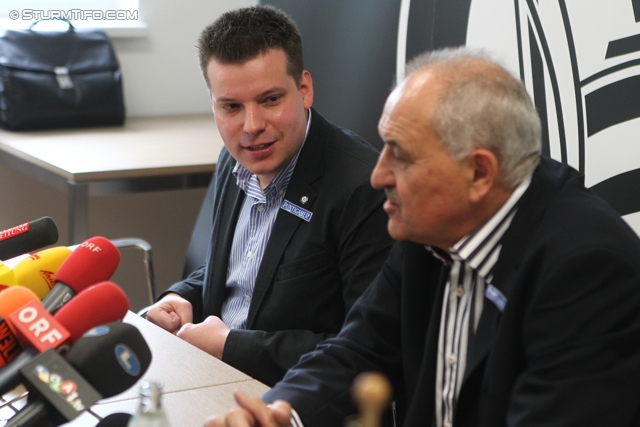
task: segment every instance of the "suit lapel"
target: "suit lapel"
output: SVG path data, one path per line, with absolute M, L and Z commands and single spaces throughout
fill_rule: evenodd
M 324 166 L 325 149 L 328 137 L 328 125 L 315 111 L 311 109 L 312 119 L 311 126 L 286 192 L 284 199 L 295 205 L 302 207 L 302 198 L 305 197 L 304 209 L 308 210 L 313 213 L 314 203 L 317 193 L 312 184 L 321 177 Z M 303 219 L 281 209 L 278 213 L 257 275 L 247 321 L 247 329 L 251 329 L 257 313 L 272 283 L 282 256 L 287 246 Z M 312 216 L 312 220 L 323 220 Z
M 433 309 L 429 321 L 429 327 L 426 337 L 425 350 L 423 354 L 414 395 L 421 396 L 424 400 L 424 404 L 433 409 L 431 403 L 435 401 L 435 393 L 437 362 L 437 354 L 440 324 L 442 313 L 445 286 L 448 280 L 450 268 L 442 266 L 432 305 Z M 434 420 L 436 414 L 433 410 L 429 412 L 428 418 Z M 424 421 L 426 425 L 426 420 L 412 420 L 407 423 Z M 422 284 L 422 286 L 434 286 L 431 284 Z M 406 375 L 416 375 L 410 372 Z M 419 298 L 415 301 L 421 301 Z
M 553 194 L 561 181 L 560 176 L 566 173 L 567 169 L 563 165 L 559 168 L 548 160 L 543 158 L 533 177 L 532 182 L 520 201 L 518 210 L 509 228 L 503 237 L 500 257 L 494 268 L 493 276 L 490 280 L 490 284 L 500 291 L 507 299 L 507 310 L 510 290 L 524 255 L 528 247 L 527 242 L 531 241 L 548 205 L 548 195 Z M 469 347 L 466 370 L 463 381 L 463 388 L 466 380 L 480 367 L 492 348 L 499 328 L 502 313 L 493 302 L 485 298 L 483 311 L 473 340 Z
M 204 308 L 203 312 L 218 316 L 221 316 L 222 305 L 225 299 L 226 284 L 230 254 L 237 221 L 241 207 L 244 193 L 235 183 L 235 179 L 231 173 L 232 166 L 225 178 L 225 182 L 219 195 L 222 199 L 216 204 L 219 208 L 215 215 L 213 231 L 218 234 L 211 240 L 218 244 L 210 251 L 207 274 L 209 278 L 206 282 L 211 286 L 205 286 L 205 293 L 203 301 L 210 306 Z

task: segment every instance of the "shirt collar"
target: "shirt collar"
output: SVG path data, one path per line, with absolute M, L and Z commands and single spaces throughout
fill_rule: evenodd
M 271 193 L 276 194 L 283 194 L 287 187 L 298 160 L 299 155 L 306 141 L 310 128 L 312 117 L 311 109 L 309 108 L 305 136 L 300 148 L 287 166 L 274 177 L 268 185 L 264 188 L 263 192 L 266 196 Z M 257 176 L 249 171 L 248 169 L 237 161 L 232 171 L 233 176 L 236 178 L 236 184 L 247 194 L 251 186 L 255 188 L 256 184 L 259 188 Z
M 500 242 L 509 227 L 518 207 L 518 203 L 524 193 L 531 183 L 532 173 L 519 184 L 505 203 L 490 219 L 471 233 L 464 237 L 449 249 L 449 254 L 437 248 L 427 246 L 426 248 L 439 259 L 450 264 L 450 260 L 466 262 L 483 277 L 486 278 L 497 261 L 501 247 Z

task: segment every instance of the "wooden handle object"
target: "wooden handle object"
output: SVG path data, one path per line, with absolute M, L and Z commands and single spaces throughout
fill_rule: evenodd
M 389 405 L 392 395 L 392 390 L 389 380 L 383 375 L 376 372 L 364 372 L 356 377 L 352 387 L 352 394 L 359 411 L 357 421 L 361 427 L 381 427 L 381 416 Z

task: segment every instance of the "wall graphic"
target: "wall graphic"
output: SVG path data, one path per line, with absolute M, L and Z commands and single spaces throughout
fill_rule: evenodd
M 485 46 L 499 53 L 507 64 L 525 83 L 534 100 L 545 126 L 544 142 L 545 152 L 583 172 L 587 186 L 609 201 L 638 231 L 640 224 L 640 153 L 640 17 L 640 0 L 564 0 L 546 1 L 518 0 L 514 1 L 472 0 L 467 29 L 466 45 Z M 486 28 L 501 28 L 500 32 L 488 32 Z

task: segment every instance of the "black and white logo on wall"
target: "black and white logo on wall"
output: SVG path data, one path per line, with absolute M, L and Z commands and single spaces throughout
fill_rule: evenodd
M 543 142 L 544 152 L 554 158 L 567 163 L 584 173 L 586 184 L 612 204 L 636 230 L 640 229 L 640 0 L 469 0 L 452 2 L 448 0 L 403 0 L 400 10 L 397 67 L 398 74 L 402 75 L 402 61 L 421 51 L 457 44 L 486 48 L 525 83 L 540 113 L 544 129 Z

